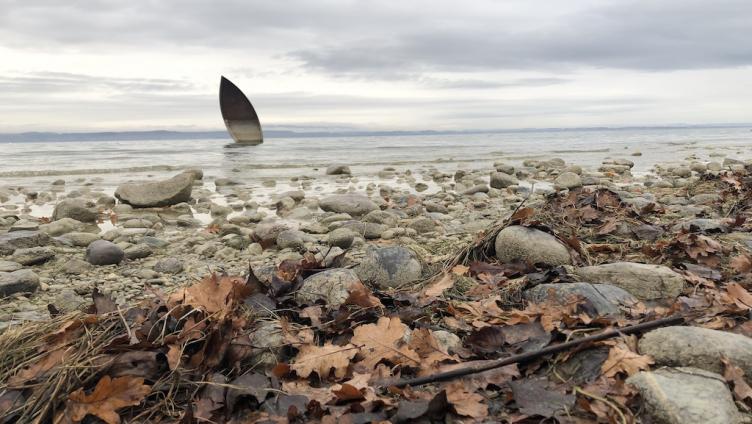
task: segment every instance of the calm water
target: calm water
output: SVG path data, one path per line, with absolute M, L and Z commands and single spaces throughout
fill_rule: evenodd
M 269 139 L 262 145 L 240 147 L 221 140 L 174 140 L 83 142 L 46 142 L 0 143 L 0 184 L 42 185 L 59 178 L 69 181 L 94 179 L 100 186 L 111 187 L 127 179 L 144 178 L 174 174 L 178 170 L 194 166 L 202 168 L 208 177 L 228 177 L 253 183 L 265 179 L 280 179 L 303 175 L 317 176 L 323 174 L 323 168 L 332 163 L 349 164 L 355 174 L 367 177 L 388 166 L 419 172 L 424 169 L 435 168 L 447 171 L 463 168 L 489 167 L 495 160 L 516 164 L 526 159 L 558 157 L 594 169 L 606 158 L 628 158 L 636 163 L 635 172 L 646 172 L 653 164 L 678 162 L 692 155 L 702 160 L 723 159 L 719 154 L 737 158 L 752 158 L 752 133 L 749 128 L 707 128 L 703 129 L 660 129 L 581 131 L 553 131 L 459 135 L 379 137 L 283 138 Z M 639 157 L 630 156 L 635 150 L 644 153 Z

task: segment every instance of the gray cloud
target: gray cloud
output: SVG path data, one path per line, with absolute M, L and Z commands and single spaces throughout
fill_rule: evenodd
M 749 41 L 749 32 L 752 27 L 752 3 L 747 0 L 717 0 L 711 3 L 704 0 L 645 0 L 548 2 L 544 1 L 510 2 L 522 13 L 514 14 L 502 3 L 482 0 L 458 7 L 452 2 L 408 2 L 400 6 L 387 2 L 332 1 L 316 2 L 293 0 L 283 2 L 174 0 L 154 2 L 125 2 L 106 0 L 63 2 L 48 0 L 0 0 L 3 12 L 0 16 L 0 43 L 17 47 L 32 48 L 79 45 L 97 48 L 120 46 L 139 48 L 165 44 L 183 47 L 242 48 L 251 51 L 263 48 L 279 48 L 279 53 L 298 60 L 308 69 L 344 74 L 422 73 L 432 71 L 515 69 L 558 70 L 581 66 L 651 70 L 693 69 L 711 67 L 732 67 L 752 64 L 752 45 Z
M 136 92 L 162 92 L 178 93 L 196 89 L 193 83 L 185 80 L 152 78 L 148 79 L 130 78 L 117 78 L 74 73 L 54 72 L 31 72 L 19 75 L 0 75 L 0 93 L 11 95 L 17 93 L 23 94 L 48 93 L 68 93 L 103 92 L 116 93 L 125 92 L 129 93 Z

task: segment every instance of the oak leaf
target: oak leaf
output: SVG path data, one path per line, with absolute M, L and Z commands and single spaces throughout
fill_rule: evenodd
M 733 384 L 733 390 L 734 396 L 737 400 L 742 401 L 746 399 L 752 399 L 752 389 L 744 378 L 744 371 L 739 367 L 731 363 L 729 359 L 725 357 L 721 357 L 721 361 L 724 367 L 724 377 L 726 381 Z
M 602 365 L 601 370 L 606 377 L 613 377 L 621 372 L 625 373 L 630 376 L 641 370 L 647 370 L 654 361 L 650 356 L 645 355 L 641 355 L 632 351 L 625 344 L 617 344 L 610 349 L 608 358 Z
M 314 372 L 318 374 L 321 379 L 326 379 L 333 367 L 335 377 L 342 378 L 346 375 L 350 360 L 357 354 L 357 350 L 354 345 L 337 346 L 327 342 L 324 346 L 308 345 L 301 346 L 298 354 L 295 359 L 295 363 L 291 364 L 291 369 L 295 371 L 300 377 L 306 378 Z
M 442 295 L 443 291 L 454 287 L 454 280 L 453 273 L 443 273 L 442 276 L 424 288 L 422 295 L 426 297 L 436 297 Z
M 488 407 L 483 403 L 484 397 L 468 389 L 464 383 L 460 381 L 449 384 L 445 389 L 448 402 L 452 405 L 457 414 L 477 419 L 487 418 L 488 414 Z
M 731 268 L 735 270 L 738 273 L 747 273 L 752 271 L 752 257 L 747 254 L 742 254 L 731 259 L 730 264 Z
M 81 422 L 88 413 L 97 417 L 109 424 L 120 424 L 120 418 L 117 410 L 125 407 L 138 405 L 151 392 L 151 386 L 144 384 L 144 379 L 125 376 L 112 379 L 108 376 L 104 376 L 98 382 L 92 393 L 87 395 L 81 387 L 69 395 L 65 413 L 74 422 Z
M 736 283 L 730 283 L 726 285 L 727 296 L 730 301 L 736 304 L 739 308 L 743 309 L 747 309 L 752 308 L 752 295 L 744 288 L 740 285 Z
M 381 317 L 376 324 L 368 324 L 355 327 L 351 343 L 361 348 L 361 353 L 364 358 L 362 362 L 367 368 L 372 369 L 379 362 L 384 359 L 396 364 L 406 364 L 415 366 L 420 364 L 420 358 L 417 353 L 404 344 L 404 337 L 408 328 L 398 317 Z
M 181 303 L 191 305 L 195 307 L 200 308 L 211 314 L 221 312 L 225 313 L 229 311 L 234 302 L 242 300 L 246 297 L 251 294 L 243 278 L 224 276 L 219 278 L 216 274 L 212 274 L 197 283 L 177 292 L 170 296 L 168 303 L 173 306 Z

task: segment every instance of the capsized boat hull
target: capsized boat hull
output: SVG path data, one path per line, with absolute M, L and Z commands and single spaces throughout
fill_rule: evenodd
M 263 133 L 257 113 L 248 99 L 240 89 L 228 79 L 222 75 L 220 85 L 219 99 L 221 112 L 228 132 L 236 143 L 251 145 L 259 144 L 263 143 Z

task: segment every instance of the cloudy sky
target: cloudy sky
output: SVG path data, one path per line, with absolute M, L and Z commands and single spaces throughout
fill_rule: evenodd
M 420 0 L 401 1 L 307 0 L 262 1 L 248 0 L 0 0 L 0 132 L 162 129 L 223 129 L 216 98 L 220 74 L 232 79 L 252 100 L 265 126 L 281 128 L 458 129 L 648 125 L 752 122 L 752 0 L 474 0 L 470 1 Z

